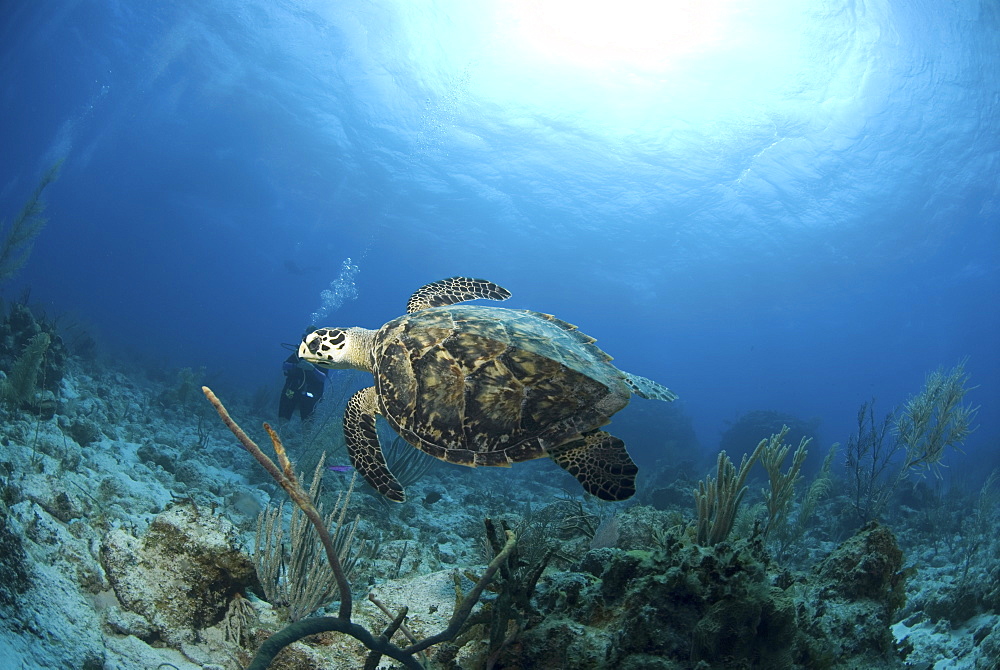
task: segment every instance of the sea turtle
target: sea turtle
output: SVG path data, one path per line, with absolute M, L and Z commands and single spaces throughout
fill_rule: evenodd
M 368 483 L 391 500 L 404 501 L 403 489 L 386 465 L 376 430 L 376 415 L 380 415 L 410 444 L 442 461 L 470 466 L 498 466 L 548 456 L 578 479 L 587 492 L 605 500 L 625 500 L 634 494 L 637 469 L 621 440 L 599 429 L 635 395 L 671 402 L 678 396 L 657 382 L 618 370 L 591 337 L 549 314 L 489 306 L 456 304 L 473 299 L 507 300 L 511 292 L 487 280 L 454 276 L 419 288 L 409 299 L 406 313 L 377 329 L 324 327 L 307 334 L 297 350 L 302 359 L 329 369 L 355 369 L 372 373 L 375 383 L 351 396 L 344 417 L 344 433 L 351 462 Z

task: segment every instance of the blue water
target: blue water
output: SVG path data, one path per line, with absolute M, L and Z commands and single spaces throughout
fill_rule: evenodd
M 87 323 L 107 355 L 135 366 L 204 367 L 222 390 L 280 383 L 281 342 L 294 342 L 318 311 L 334 325 L 376 326 L 400 314 L 411 291 L 432 280 L 460 274 L 487 277 L 514 292 L 509 306 L 551 312 L 593 334 L 621 368 L 655 378 L 678 392 L 707 454 L 713 454 L 726 421 L 755 408 L 821 418 L 824 442 L 847 441 L 860 403 L 874 396 L 886 410 L 919 390 L 926 372 L 967 359 L 980 428 L 948 464 L 985 473 L 998 462 L 1000 287 L 1000 11 L 994 0 L 706 2 L 673 16 L 618 3 L 613 15 L 587 22 L 592 4 L 445 1 L 180 1 L 171 3 L 51 0 L 0 4 L 0 213 L 9 222 L 48 166 L 63 157 L 61 176 L 46 192 L 49 220 L 21 274 L 1 288 L 9 301 L 29 286 L 33 306 Z M 658 408 L 636 404 L 615 418 L 647 459 L 659 449 Z

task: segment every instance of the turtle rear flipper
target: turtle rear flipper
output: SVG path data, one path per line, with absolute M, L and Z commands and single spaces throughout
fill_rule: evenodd
M 463 277 L 452 277 L 447 279 L 440 280 L 424 286 L 417 290 L 410 298 L 407 305 L 407 313 L 412 313 L 426 308 L 446 306 L 474 299 L 487 299 L 501 301 L 508 299 L 511 295 L 509 291 L 490 281 L 482 279 Z
M 348 454 L 354 467 L 371 486 L 384 496 L 396 502 L 402 502 L 406 499 L 403 488 L 388 468 L 377 436 L 375 416 L 377 411 L 375 387 L 367 387 L 356 392 L 349 401 L 344 416 L 344 433 Z
M 577 478 L 587 492 L 604 500 L 617 501 L 628 499 L 635 493 L 635 479 L 638 469 L 627 452 L 622 440 L 602 430 L 593 430 L 572 441 L 558 447 L 547 449 L 548 455 L 561 467 Z
M 676 400 L 679 396 L 668 388 L 650 379 L 634 374 L 623 372 L 626 383 L 631 389 L 633 394 L 637 395 L 641 398 L 659 400 L 670 402 Z

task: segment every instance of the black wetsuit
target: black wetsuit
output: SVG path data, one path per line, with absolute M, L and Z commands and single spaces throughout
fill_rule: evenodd
M 279 418 L 287 420 L 291 418 L 297 408 L 303 421 L 309 418 L 312 414 L 316 405 L 322 397 L 326 380 L 326 371 L 322 370 L 311 364 L 303 364 L 294 352 L 283 363 L 283 371 L 286 378 L 279 402 Z

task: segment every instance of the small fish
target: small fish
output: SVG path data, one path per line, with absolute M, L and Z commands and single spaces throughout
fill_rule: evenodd
M 353 469 L 352 466 L 346 465 L 334 465 L 326 467 L 330 470 L 337 472 L 349 472 Z

